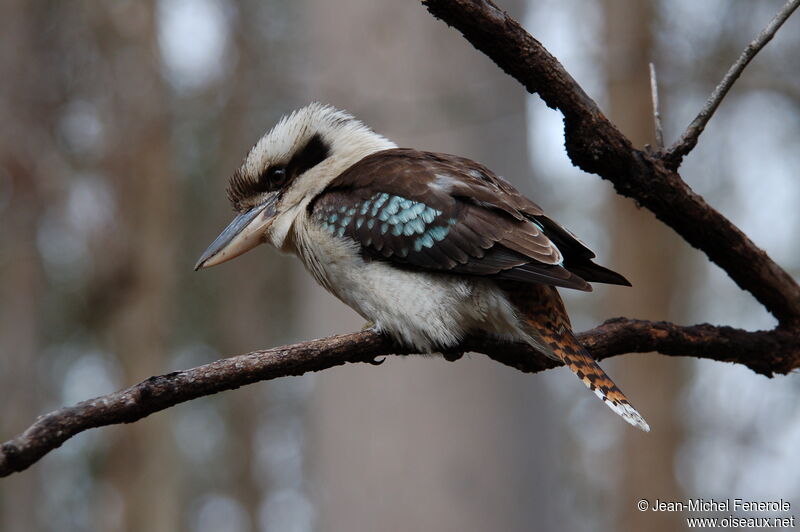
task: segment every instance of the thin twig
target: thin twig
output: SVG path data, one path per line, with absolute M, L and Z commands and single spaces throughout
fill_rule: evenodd
M 637 151 L 555 59 L 515 21 L 488 0 L 424 0 L 433 14 L 460 29 L 466 37 L 530 90 L 539 93 L 548 105 L 561 110 L 565 117 L 566 146 L 573 163 L 612 181 L 621 193 L 637 199 L 728 272 L 740 286 L 749 290 L 780 319 L 782 327 L 771 331 L 749 332 L 737 329 L 707 325 L 684 327 L 669 323 L 616 318 L 578 337 L 598 360 L 623 353 L 656 351 L 671 356 L 690 356 L 739 363 L 765 375 L 784 373 L 800 368 L 800 286 L 732 224 L 690 190 L 675 171 L 666 168 L 659 158 Z M 350 362 L 375 362 L 375 357 L 405 353 L 384 337 L 368 330 L 234 357 L 184 371 L 151 378 L 132 387 L 44 415 L 20 435 L 0 445 L 0 477 L 22 471 L 78 433 L 92 428 L 120 423 L 128 423 L 186 401 L 255 382 L 329 368 Z M 539 371 L 556 366 L 555 362 L 537 354 L 527 346 L 501 343 L 485 338 L 472 338 L 461 345 L 462 350 L 482 352 L 497 361 L 523 371 Z
M 747 65 L 764 46 L 771 40 L 782 25 L 800 5 L 800 0 L 788 0 L 787 2 L 763 30 L 745 49 L 734 64 L 730 68 L 710 96 L 704 107 L 675 144 L 669 150 L 665 159 L 672 168 L 677 168 L 682 160 L 696 145 L 699 137 L 721 102 Z
M 187 370 L 150 378 L 134 386 L 46 414 L 38 418 L 27 430 L 0 446 L 0 477 L 24 470 L 77 434 L 92 428 L 135 421 L 183 402 L 261 381 L 326 369 L 348 363 L 376 362 L 376 357 L 408 353 L 383 336 L 371 331 L 362 331 L 231 357 Z M 800 366 L 800 337 L 781 331 L 764 331 L 750 332 L 728 327 L 717 327 L 705 324 L 685 327 L 670 323 L 616 318 L 577 336 L 598 360 L 625 353 L 657 351 L 672 356 L 696 356 L 714 360 L 740 363 L 761 374 L 786 373 Z M 469 339 L 460 346 L 462 350 L 480 352 L 501 363 L 525 372 L 536 372 L 556 367 L 558 363 L 538 353 L 527 345 L 506 343 L 483 337 Z M 449 353 L 448 360 L 456 360 L 460 356 Z
M 800 330 L 800 285 L 736 226 L 691 189 L 674 168 L 666 165 L 661 154 L 650 154 L 637 150 L 604 114 L 557 59 L 553 56 L 515 20 L 489 0 L 422 0 L 424 4 L 433 15 L 460 31 L 469 42 L 530 91 L 537 93 L 548 106 L 561 111 L 564 116 L 565 148 L 572 163 L 586 172 L 593 173 L 613 183 L 618 194 L 634 199 L 640 205 L 647 208 L 691 245 L 702 251 L 743 289 L 748 291 L 776 317 L 783 328 Z
M 660 114 L 659 97 L 656 70 L 654 65 L 651 61 L 649 65 L 651 92 L 652 102 L 656 145 L 659 150 L 663 149 L 664 145 L 662 124 Z

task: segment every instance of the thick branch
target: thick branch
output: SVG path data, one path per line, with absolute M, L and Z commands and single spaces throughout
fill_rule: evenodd
M 785 329 L 754 332 L 708 325 L 682 327 L 670 323 L 615 319 L 580 335 L 580 339 L 598 360 L 623 353 L 657 351 L 666 355 L 689 356 L 739 363 L 765 375 L 784 374 L 800 367 L 800 337 L 787 329 L 800 326 L 800 287 L 732 224 L 698 197 L 659 156 L 636 150 L 553 57 L 512 19 L 487 0 L 426 0 L 430 12 L 457 27 L 477 47 L 533 92 L 538 92 L 546 103 L 564 113 L 567 151 L 574 164 L 613 182 L 618 191 L 640 202 L 729 273 L 742 288 L 747 289 L 778 317 Z M 237 356 L 181 372 L 151 378 L 132 387 L 41 416 L 27 431 L 0 446 L 0 477 L 24 470 L 74 435 L 91 428 L 120 423 L 128 423 L 189 400 L 264 380 L 316 371 L 351 362 L 373 362 L 379 356 L 408 353 L 370 330 Z M 481 352 L 502 363 L 529 373 L 557 366 L 525 345 L 500 343 L 487 338 L 470 338 L 461 346 L 463 350 Z
M 188 370 L 150 378 L 129 388 L 54 411 L 41 417 L 23 433 L 0 446 L 0 477 L 24 470 L 75 435 L 89 429 L 113 424 L 130 423 L 183 402 L 265 380 L 323 370 L 347 363 L 375 362 L 375 357 L 409 353 L 382 336 L 369 330 L 231 357 Z M 669 323 L 617 318 L 578 336 L 598 360 L 625 353 L 657 351 L 668 355 L 697 357 L 743 364 L 761 374 L 786 373 L 800 367 L 800 338 L 781 331 L 751 332 L 725 327 L 706 325 L 683 327 Z M 537 372 L 557 366 L 556 362 L 541 355 L 527 345 L 502 343 L 486 338 L 471 338 L 462 345 L 463 350 L 485 353 L 494 360 L 526 372 Z
M 513 19 L 488 0 L 422 0 L 431 13 L 459 30 L 469 42 L 492 59 L 498 66 L 525 86 L 529 91 L 538 93 L 546 104 L 561 111 L 564 116 L 566 149 L 573 164 L 612 182 L 619 193 L 632 198 L 651 211 L 692 245 L 702 251 L 728 274 L 741 288 L 749 291 L 774 315 L 784 328 L 800 328 L 800 286 L 732 223 L 691 190 L 674 169 L 669 168 L 657 153 L 651 154 L 635 149 L 630 142 L 602 113 L 594 102 L 551 54 Z
M 703 108 L 679 139 L 669 150 L 665 157 L 671 167 L 678 168 L 683 157 L 689 153 L 696 145 L 699 137 L 705 128 L 708 122 L 734 83 L 757 53 L 771 40 L 782 25 L 800 5 L 800 0 L 789 0 L 762 31 L 745 49 L 728 71 L 712 93 Z

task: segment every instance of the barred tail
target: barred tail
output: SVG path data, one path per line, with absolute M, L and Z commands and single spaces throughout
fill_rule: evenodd
M 584 348 L 580 344 L 571 331 L 567 330 L 561 336 L 563 341 L 553 350 L 561 358 L 566 366 L 596 395 L 610 408 L 630 424 L 646 432 L 650 431 L 649 425 L 630 403 L 624 394 Z
M 560 360 L 593 392 L 611 409 L 632 425 L 649 432 L 649 425 L 630 403 L 622 392 L 579 342 L 572 332 L 570 322 L 562 301 L 556 289 L 547 285 L 529 285 L 524 289 L 511 286 L 507 289 L 507 294 L 522 316 L 527 325 L 539 343 L 536 347 L 543 350 L 544 354 Z

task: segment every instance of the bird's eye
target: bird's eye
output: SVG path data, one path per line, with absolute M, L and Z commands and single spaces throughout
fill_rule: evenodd
M 285 184 L 287 178 L 287 174 L 285 166 L 273 166 L 268 169 L 267 174 L 267 178 L 271 187 L 279 187 Z

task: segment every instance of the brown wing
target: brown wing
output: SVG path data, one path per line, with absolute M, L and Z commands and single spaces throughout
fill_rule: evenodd
M 335 179 L 311 204 L 312 216 L 335 236 L 352 238 L 360 244 L 365 255 L 390 261 L 400 266 L 529 282 L 544 283 L 590 291 L 589 283 L 565 266 L 563 252 L 546 233 L 545 224 L 553 224 L 537 205 L 517 192 L 511 185 L 481 165 L 464 158 L 404 149 L 393 149 L 374 154 L 358 162 Z M 559 240 L 582 257 L 592 253 L 564 230 Z

